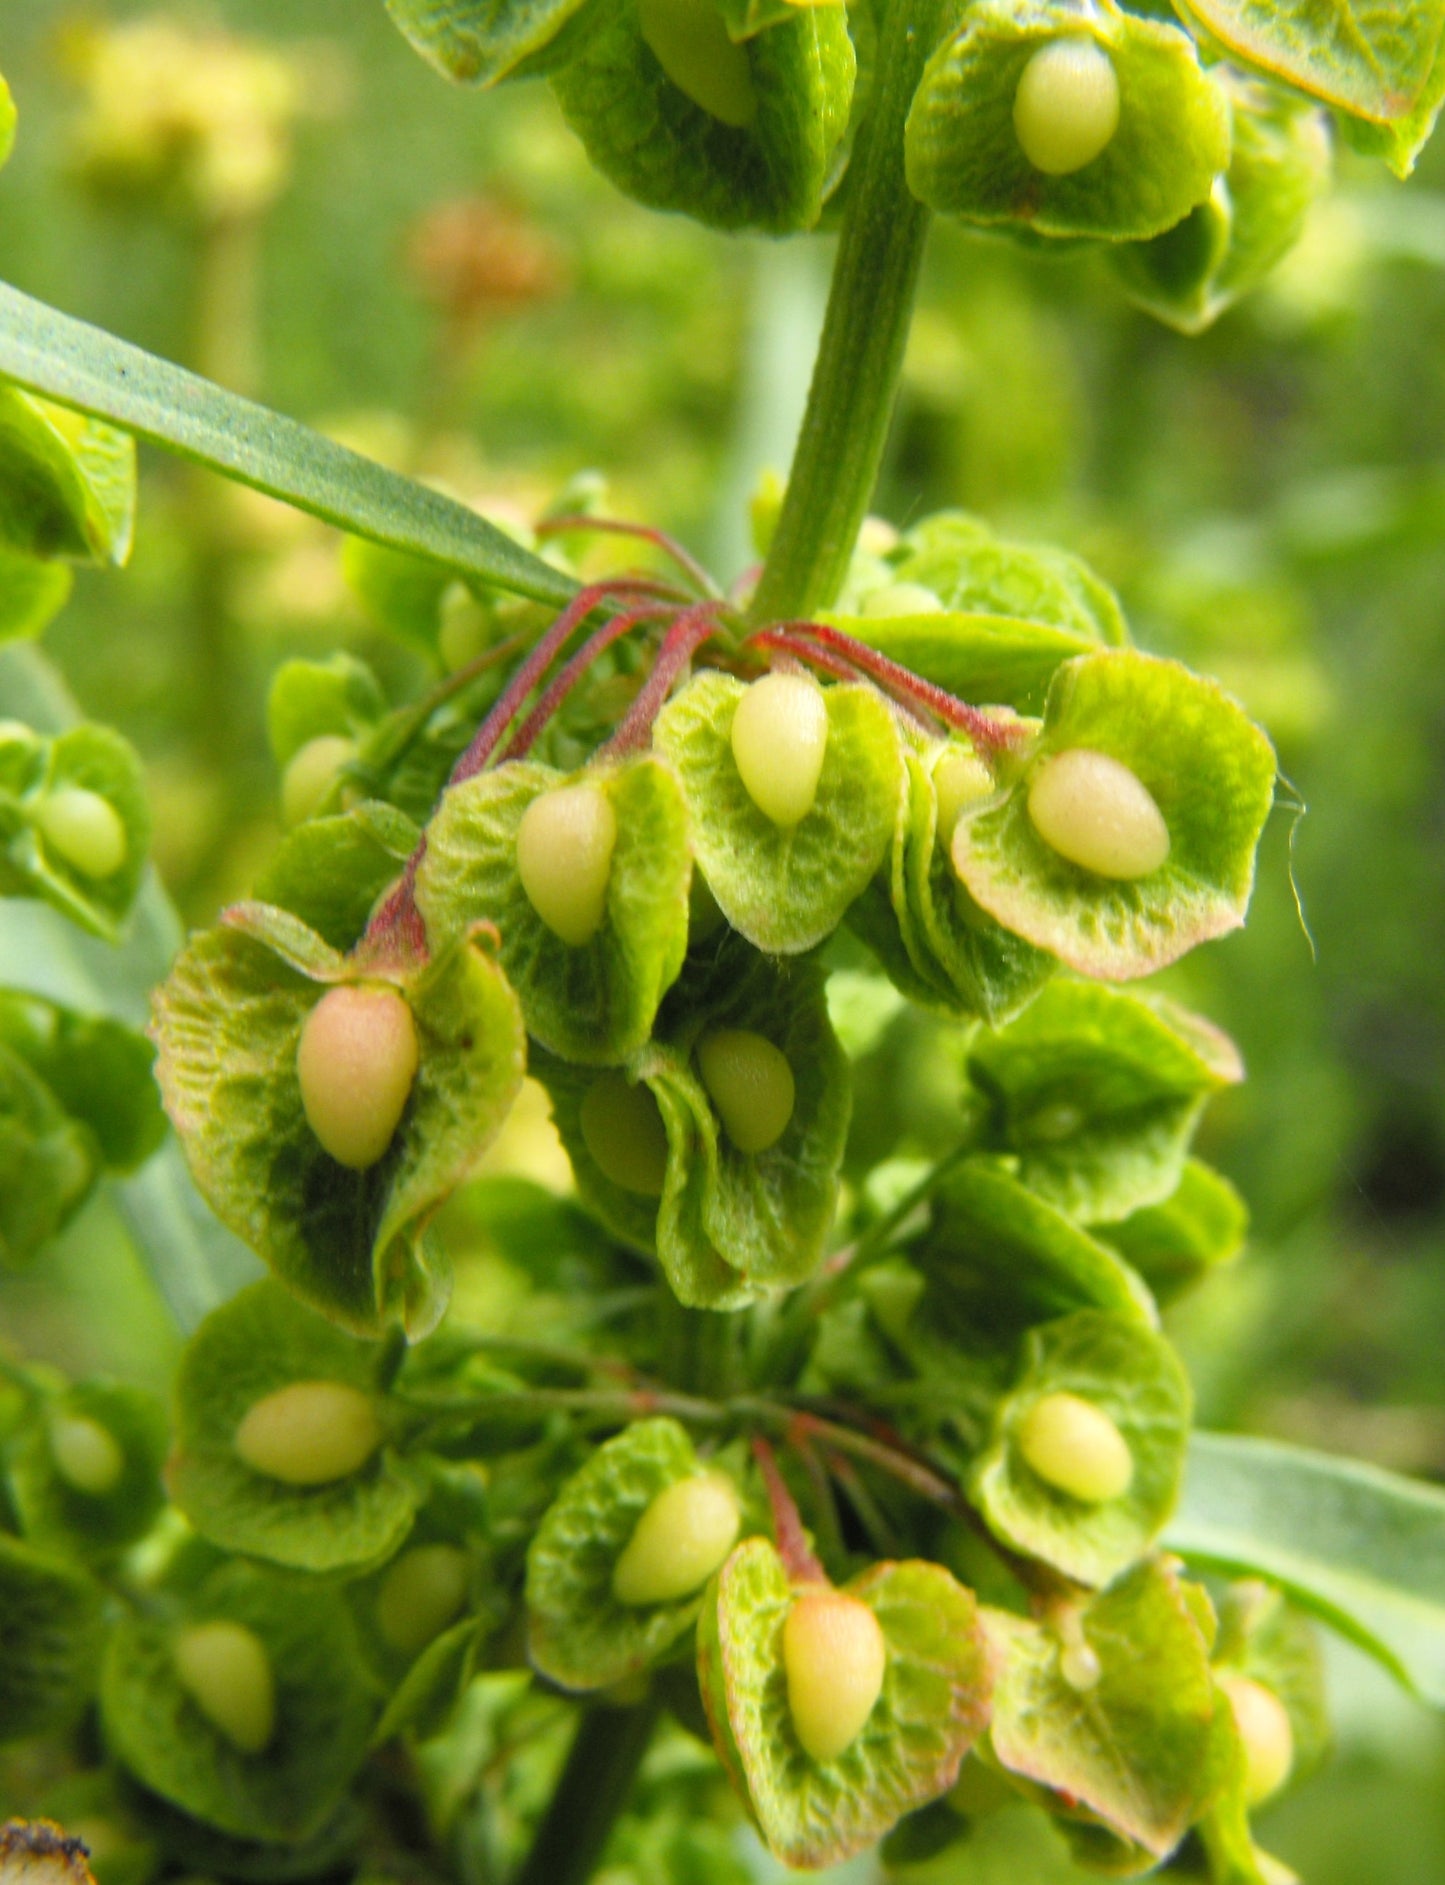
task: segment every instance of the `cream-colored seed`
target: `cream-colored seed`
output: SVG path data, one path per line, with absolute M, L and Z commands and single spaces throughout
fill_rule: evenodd
M 384 985 L 347 984 L 330 989 L 315 1006 L 304 1024 L 298 1045 L 297 1071 L 305 1118 L 323 1147 L 339 1163 L 353 1170 L 366 1170 L 383 1156 L 395 1135 L 419 1066 L 419 1048 L 414 1020 L 405 998 L 395 989 Z
M 1079 35 L 1053 40 L 1034 53 L 1025 67 L 1014 98 L 1013 119 L 1018 141 L 1033 168 L 1051 176 L 1071 175 L 1094 161 L 1110 143 L 1117 131 L 1120 113 L 1120 91 L 1117 75 L 1107 52 L 1091 37 Z
M 1251 1677 L 1232 1671 L 1219 1672 L 1218 1680 L 1229 1701 L 1245 1756 L 1245 1796 L 1248 1806 L 1258 1806 L 1282 1789 L 1292 1770 L 1294 1758 L 1293 1728 L 1287 1709 L 1274 1691 Z
M 267 1650 L 252 1630 L 228 1619 L 193 1625 L 178 1638 L 173 1651 L 174 1666 L 181 1684 L 206 1719 L 242 1753 L 256 1755 L 263 1752 L 274 1735 L 276 1710 L 274 1676 Z
M 860 612 L 867 618 L 905 618 L 944 612 L 944 604 L 935 592 L 920 584 L 902 582 L 886 585 L 872 591 L 863 599 Z
M 1090 873 L 1128 882 L 1148 876 L 1165 864 L 1170 852 L 1170 832 L 1152 795 L 1129 768 L 1107 754 L 1088 748 L 1071 748 L 1046 758 L 1034 772 L 1027 798 L 1029 817 L 1042 840 L 1061 856 Z
M 283 774 L 281 789 L 282 820 L 288 828 L 304 823 L 321 809 L 342 769 L 357 757 L 357 741 L 340 735 L 321 735 L 303 744 L 290 759 Z
M 785 829 L 797 825 L 813 808 L 826 754 L 829 720 L 823 692 L 807 675 L 789 672 L 768 674 L 750 685 L 739 702 L 731 727 L 731 748 L 741 779 L 751 799 L 771 822 Z
M 672 83 L 705 112 L 732 128 L 746 128 L 757 118 L 758 102 L 746 49 L 729 38 L 721 13 L 711 0 L 637 0 L 637 18 L 641 36 Z
M 438 1543 L 415 1547 L 405 1552 L 389 1567 L 377 1594 L 376 1613 L 378 1628 L 387 1645 L 400 1654 L 413 1657 L 455 1620 L 465 1605 L 468 1587 L 468 1562 L 465 1554 L 455 1546 Z
M 1058 1392 L 1041 1397 L 1026 1413 L 1016 1429 L 1016 1442 L 1027 1465 L 1044 1483 L 1084 1504 L 1102 1504 L 1124 1496 L 1133 1481 L 1134 1463 L 1128 1443 L 1110 1416 L 1094 1403 L 1072 1393 Z
M 128 841 L 124 823 L 112 804 L 100 794 L 80 786 L 67 786 L 50 793 L 38 803 L 35 819 L 47 847 L 83 877 L 98 881 L 113 875 L 127 861 Z
M 674 1483 L 655 1497 L 643 1513 L 629 1541 L 615 1564 L 612 1583 L 614 1596 L 624 1605 L 638 1607 L 674 1602 L 697 1591 L 725 1560 L 737 1539 L 741 1518 L 738 1496 L 731 1480 L 720 1472 L 704 1472 Z
M 888 1655 L 882 1629 L 872 1611 L 859 1600 L 832 1590 L 803 1591 L 794 1601 L 783 1627 L 783 1654 L 790 1714 L 799 1740 L 813 1761 L 833 1760 L 853 1743 L 869 1718 L 882 1690 Z
M 992 795 L 996 789 L 996 781 L 990 768 L 977 754 L 959 745 L 950 745 L 943 753 L 933 768 L 932 779 L 938 807 L 937 842 L 949 846 L 959 817 L 965 808 Z
M 234 1444 L 237 1454 L 254 1472 L 292 1486 L 309 1487 L 332 1483 L 357 1471 L 373 1456 L 384 1435 L 371 1397 L 348 1383 L 318 1379 L 292 1382 L 252 1404 L 235 1431 Z
M 780 1139 L 790 1123 L 797 1102 L 793 1072 L 785 1055 L 765 1037 L 747 1030 L 719 1029 L 704 1035 L 697 1044 L 696 1054 L 703 1084 L 715 1106 L 728 1139 L 739 1152 L 753 1154 L 767 1150 Z
M 126 1464 L 123 1450 L 111 1432 L 98 1421 L 82 1415 L 60 1416 L 52 1422 L 49 1433 L 50 1448 L 57 1472 L 72 1489 L 90 1496 L 101 1496 L 113 1490 L 121 1479 Z
M 618 833 L 615 811 L 606 793 L 595 785 L 580 783 L 543 794 L 531 802 L 519 823 L 516 845 L 517 868 L 524 891 L 541 921 L 570 947 L 582 947 L 596 935 L 605 921 L 613 855 Z
M 656 1099 L 644 1083 L 631 1084 L 619 1073 L 605 1073 L 592 1083 L 579 1106 L 579 1123 L 584 1144 L 604 1176 L 624 1190 L 646 1197 L 661 1197 L 664 1187 L 669 1149 L 665 1126 Z

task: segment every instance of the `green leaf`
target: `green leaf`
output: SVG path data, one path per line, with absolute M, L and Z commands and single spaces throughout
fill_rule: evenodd
M 492 85 L 504 79 L 541 54 L 585 4 L 587 0 L 386 0 L 387 13 L 419 53 L 448 77 L 459 82 Z
M 1008 1771 L 1060 1795 L 1070 1812 L 1082 1808 L 1115 1837 L 1136 1845 L 1158 1861 L 1171 1852 L 1205 1807 L 1214 1776 L 1210 1756 L 1215 1699 L 1206 1646 L 1190 1597 L 1168 1561 L 1151 1561 L 1076 1609 L 1061 1609 L 1053 1623 L 1032 1623 L 1003 1612 L 988 1612 L 987 1623 L 1006 1655 L 997 1682 L 990 1739 L 993 1752 Z
M 329 954 L 320 938 L 282 912 L 244 905 L 232 917 L 267 918 L 267 941 L 230 926 L 196 935 L 156 997 L 157 1078 L 199 1187 L 216 1212 L 302 1300 L 355 1333 L 373 1335 L 397 1320 L 415 1337 L 431 1329 L 445 1307 L 445 1270 L 425 1226 L 500 1128 L 520 1086 L 524 1041 L 515 998 L 481 940 L 461 937 L 405 985 L 421 1049 L 420 1065 L 398 1132 L 380 1162 L 360 1172 L 343 1168 L 324 1151 L 305 1119 L 295 1064 L 301 1029 L 323 989 L 275 950 L 277 928 L 289 924 L 317 953 Z
M 104 1381 L 88 1381 L 39 1400 L 28 1423 L 20 1431 L 8 1463 L 10 1486 L 26 1536 L 84 1558 L 104 1558 L 141 1537 L 150 1527 L 165 1502 L 160 1476 L 167 1448 L 167 1425 L 163 1408 L 153 1396 L 135 1387 Z M 58 1422 L 85 1420 L 103 1429 L 118 1449 L 120 1469 L 114 1484 L 100 1491 L 84 1491 L 60 1471 L 54 1446 Z
M 791 1866 L 820 1867 L 870 1846 L 910 1811 L 948 1791 L 964 1756 L 987 1721 L 992 1665 L 974 1598 L 941 1565 L 920 1561 L 876 1564 L 842 1588 L 871 1610 L 881 1627 L 888 1653 L 882 1690 L 859 1735 L 840 1755 L 818 1762 L 805 1753 L 791 1721 L 782 1646 L 783 1629 L 795 1594 L 776 1548 L 756 1537 L 737 1547 L 711 1588 L 699 1629 L 699 1677 L 721 1760 L 775 1855 Z
M 102 1728 L 111 1753 L 145 1786 L 207 1825 L 244 1838 L 281 1842 L 304 1840 L 330 1817 L 365 1753 L 375 1712 L 348 1609 L 328 1587 L 236 1562 L 222 1568 L 185 1599 L 183 1609 L 167 1607 L 124 1617 L 109 1636 L 102 1673 Z M 183 1627 L 213 1620 L 233 1621 L 255 1633 L 266 1651 L 275 1683 L 276 1724 L 271 1740 L 260 1754 L 243 1754 L 202 1714 L 180 1682 L 174 1662 L 175 1644 Z
M 1445 1492 L 1374 1468 L 1277 1443 L 1215 1434 L 1194 1435 L 1181 1506 L 1165 1536 L 1166 1545 L 1203 1565 L 1266 1578 L 1383 1663 L 1406 1687 L 1437 1708 L 1445 1704 Z
M 1445 8 L 1436 0 L 1401 6 L 1394 0 L 1186 0 L 1186 10 L 1237 58 L 1295 86 L 1347 114 L 1395 135 L 1387 149 L 1398 175 L 1407 175 L 1431 128 L 1445 78 L 1441 63 L 1445 29 Z
M 77 1718 L 94 1691 L 97 1665 L 105 1629 L 101 1589 L 79 1570 L 16 1539 L 0 1534 L 0 1639 L 6 1647 L 0 1659 L 0 1742 L 63 1731 Z
M 129 556 L 135 508 L 135 450 L 133 440 L 108 426 L 10 386 L 0 385 L 0 546 L 24 556 L 68 558 L 121 565 Z
M 565 118 L 581 138 L 591 161 L 625 193 L 654 208 L 680 211 L 718 229 L 757 228 L 776 234 L 813 227 L 835 175 L 835 157 L 848 126 L 856 63 L 842 7 L 809 8 L 745 40 L 735 48 L 747 71 L 740 83 L 753 111 L 746 124 L 727 123 L 699 104 L 667 74 L 644 34 L 635 5 L 628 0 L 589 26 L 576 55 L 553 75 L 552 83 Z M 714 67 L 731 45 L 719 10 Z
M 1011 1393 L 998 1405 L 992 1442 L 973 1468 L 971 1494 L 995 1535 L 1014 1549 L 1045 1562 L 1082 1584 L 1104 1585 L 1145 1554 L 1168 1520 L 1178 1500 L 1192 1409 L 1188 1380 L 1169 1343 L 1161 1336 L 1121 1317 L 1086 1310 L 1028 1332 L 1022 1371 Z M 1060 1392 L 1076 1396 L 1106 1413 L 1125 1440 L 1134 1464 L 1129 1490 L 1117 1498 L 1090 1505 L 1054 1488 L 1032 1470 L 1019 1447 L 1019 1430 L 1038 1401 Z
M 394 1553 L 411 1526 L 418 1489 L 389 1448 L 380 1448 L 364 1466 L 344 1478 L 316 1486 L 294 1486 L 254 1470 L 236 1453 L 235 1434 L 252 1405 L 297 1381 L 336 1381 L 377 1397 L 378 1417 L 385 1418 L 380 1386 L 385 1350 L 356 1340 L 296 1303 L 268 1280 L 248 1288 L 206 1318 L 184 1349 L 176 1386 L 174 1451 L 166 1475 L 173 1501 L 202 1535 L 226 1549 L 306 1571 L 354 1570 L 377 1564 Z
M 1094 1234 L 1117 1249 L 1146 1282 L 1162 1305 L 1174 1301 L 1215 1269 L 1233 1261 L 1241 1254 L 1248 1225 L 1248 1211 L 1242 1199 L 1226 1178 L 1192 1158 L 1185 1163 L 1178 1188 L 1162 1202 L 1139 1209 L 1120 1222 L 1095 1224 Z
M 340 651 L 324 661 L 295 659 L 282 664 L 273 677 L 268 698 L 267 723 L 271 748 L 278 765 L 284 767 L 302 747 L 315 738 L 330 735 L 361 739 L 380 722 L 386 711 L 386 700 L 369 666 L 354 657 Z
M 614 1569 L 648 1506 L 669 1486 L 697 1474 L 700 1466 L 689 1437 L 674 1420 L 652 1419 L 638 1421 L 605 1443 L 563 1486 L 542 1520 L 528 1551 L 526 1585 L 529 1654 L 534 1667 L 550 1680 L 575 1691 L 604 1688 L 644 1671 L 662 1658 L 691 1630 L 704 1600 L 702 1590 L 674 1601 L 648 1606 L 623 1605 L 611 1588 Z
M 70 1115 L 21 1056 L 0 1041 L 0 1261 L 12 1265 L 29 1259 L 64 1227 L 89 1194 L 98 1174 L 99 1162 L 93 1136 Z
M 1208 198 L 1172 229 L 1146 243 L 1117 247 L 1109 259 L 1130 300 L 1180 332 L 1198 334 L 1265 278 L 1299 239 L 1310 209 L 1328 185 L 1331 163 L 1328 129 L 1322 113 L 1298 100 L 1224 71 L 1219 78 L 1231 97 L 1233 138 L 1229 169 L 1215 184 Z
M 15 721 L 0 722 L 0 895 L 40 897 L 94 935 L 115 942 L 141 886 L 151 834 L 151 819 L 141 761 L 129 742 L 108 727 L 83 722 L 47 740 Z M 85 855 L 46 824 L 55 798 L 76 788 L 104 800 L 117 820 L 125 854 L 114 868 L 97 872 L 81 868 Z
M 374 463 L 284 418 L 0 284 L 0 376 L 181 454 L 357 535 L 418 555 L 508 591 L 562 606 L 576 588 L 569 578 L 526 551 L 466 506 Z
M 892 713 L 872 687 L 848 685 L 826 689 L 829 733 L 814 806 L 796 827 L 779 828 L 756 806 L 743 783 L 731 749 L 731 727 L 745 684 L 717 672 L 697 676 L 664 710 L 655 729 L 656 745 L 676 766 L 691 817 L 696 860 L 729 924 L 760 950 L 789 956 L 810 949 L 831 933 L 881 864 L 893 831 L 903 780 L 902 747 Z
M 424 1740 L 444 1729 L 475 1670 L 483 1639 L 475 1618 L 467 1617 L 441 1633 L 418 1655 L 392 1695 L 372 1737 L 378 1748 L 406 1732 Z
M 73 583 L 73 574 L 66 565 L 0 550 L 0 641 L 39 636 L 68 600 Z
M 138 1032 L 108 1018 L 82 1015 L 40 997 L 0 989 L 0 1043 L 24 1059 L 69 1114 L 90 1130 L 100 1159 L 109 1171 L 133 1171 L 158 1148 L 165 1135 L 165 1122 L 152 1075 L 153 1048 Z
M 906 152 L 909 187 L 930 208 L 984 225 L 1016 225 L 1045 236 L 1137 240 L 1161 234 L 1203 200 L 1230 157 L 1229 100 L 1200 67 L 1192 39 L 1172 25 L 1140 18 L 1105 0 L 1083 13 L 1063 0 L 975 0 L 957 32 L 933 53 L 907 119 Z M 1027 158 L 1014 125 L 1014 103 L 1025 68 L 1041 47 L 1062 38 L 1093 40 L 1113 64 L 1119 91 L 1118 127 L 1097 157 L 1065 175 L 1046 175 Z
M 1025 1013 L 998 1033 L 977 1036 L 969 1053 L 968 1074 L 985 1101 L 984 1142 L 993 1150 L 1013 1154 L 1021 1182 L 1061 1210 L 1085 1223 L 1120 1217 L 1169 1197 L 1181 1182 L 1188 1143 L 1208 1096 L 1244 1076 L 1237 1052 L 1224 1034 L 1170 1002 L 1075 982 L 1055 981 L 1039 995 Z
M 615 766 L 595 765 L 569 777 L 527 760 L 508 764 L 451 787 L 427 829 L 427 852 L 418 875 L 417 900 L 435 945 L 480 920 L 497 927 L 501 963 L 518 995 L 528 1031 L 542 1046 L 574 1063 L 620 1065 L 648 1041 L 659 1002 L 678 974 L 686 950 L 690 864 L 687 811 L 672 767 L 650 755 Z M 565 942 L 540 918 L 529 899 L 517 869 L 517 831 L 530 805 L 545 792 L 582 782 L 604 792 L 614 811 L 617 835 L 607 879 L 605 920 L 591 940 L 577 947 Z
M 255 884 L 255 897 L 295 914 L 336 950 L 348 950 L 358 941 L 381 895 L 395 881 L 422 836 L 419 828 L 404 814 L 382 800 L 368 800 L 340 815 L 312 818 L 287 835 Z
M 1252 888 L 1255 848 L 1271 806 L 1277 764 L 1269 741 L 1225 692 L 1173 662 L 1120 649 L 1067 662 L 1054 676 L 1041 734 L 1008 798 L 963 811 L 953 841 L 954 864 L 973 897 L 999 922 L 1088 976 L 1109 980 L 1131 979 L 1159 969 L 1199 943 L 1241 926 Z M 1151 795 L 1168 829 L 1170 848 L 1166 863 L 1137 880 L 1105 878 L 1066 860 L 1043 841 L 1030 819 L 1027 802 L 1030 780 L 1043 759 L 1075 748 L 1100 752 L 1126 766 Z

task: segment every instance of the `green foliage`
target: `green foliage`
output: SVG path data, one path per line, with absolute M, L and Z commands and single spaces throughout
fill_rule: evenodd
M 90 1578 L 64 1561 L 12 1537 L 0 1535 L 0 1624 L 7 1649 L 0 1666 L 0 1739 L 24 1739 L 65 1729 L 80 1714 L 94 1691 L 97 1655 L 105 1632 L 102 1591 Z
M 105 563 L 124 564 L 130 552 L 135 502 L 135 451 L 133 439 L 110 427 L 10 387 L 0 390 L 0 545 L 15 553 L 44 558 L 60 556 Z
M 5 1462 L 10 1491 L 24 1535 L 46 1548 L 102 1562 L 149 1531 L 164 1503 L 161 1475 L 167 1444 L 167 1424 L 160 1404 L 145 1391 L 117 1383 L 92 1379 L 62 1391 L 49 1383 L 39 1386 L 25 1417 L 8 1440 Z M 93 1449 L 95 1428 L 110 1440 L 111 1458 L 101 1457 L 99 1473 L 78 1473 L 72 1452 L 66 1447 L 67 1429 L 79 1422 Z

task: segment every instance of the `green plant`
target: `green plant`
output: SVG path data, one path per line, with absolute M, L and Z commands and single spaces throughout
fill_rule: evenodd
M 1247 1812 L 1321 1759 L 1327 1737 L 1309 1611 L 1359 1640 L 1429 1702 L 1445 1699 L 1441 1495 L 1384 1474 L 1271 1445 L 1201 1435 L 1159 1305 L 1238 1252 L 1239 1201 L 1189 1149 L 1206 1100 L 1242 1077 L 1229 1039 L 1171 998 L 1121 989 L 1243 922 L 1278 770 L 1271 742 L 1220 686 L 1133 646 L 1116 597 L 1082 562 L 949 512 L 865 540 L 930 210 L 1044 241 L 1104 243 L 1125 291 L 1190 331 L 1255 283 L 1290 245 L 1325 177 L 1321 99 L 1353 137 L 1407 171 L 1440 103 L 1438 7 L 1339 43 L 1302 7 L 1193 6 L 1182 26 L 1147 8 L 981 0 L 956 19 L 934 6 L 392 4 L 398 24 L 456 78 L 546 75 L 598 168 L 644 203 L 781 235 L 838 217 L 833 288 L 798 454 L 780 505 L 758 504 L 761 571 L 726 594 L 680 545 L 633 526 L 641 567 L 578 573 L 591 539 L 630 529 L 562 507 L 519 543 L 469 508 L 6 289 L 0 290 L 0 545 L 18 571 L 0 606 L 23 632 L 55 605 L 54 559 L 123 560 L 131 537 L 134 437 L 160 443 L 351 532 L 350 581 L 433 672 L 399 707 L 348 659 L 281 667 L 270 706 L 289 832 L 254 899 L 186 943 L 154 997 L 155 1072 L 196 1186 L 273 1275 L 233 1294 L 191 1333 L 179 1372 L 163 1498 L 164 1419 L 144 1395 L 5 1362 L 0 1719 L 14 1738 L 71 1736 L 150 1871 L 250 1877 L 483 1875 L 510 1838 L 524 1885 L 585 1878 L 602 1858 L 664 1713 L 711 1748 L 771 1850 L 813 1866 L 877 1844 L 959 1846 L 993 1794 L 1041 1807 L 1082 1865 L 1123 1874 L 1173 1862 L 1239 1885 L 1277 1880 Z M 143 1039 L 18 990 L 0 1008 L 0 1233 L 7 1258 L 32 1256 L 105 1176 L 143 1164 L 161 1136 Z M 139 760 L 115 733 L 68 719 L 38 660 L 6 665 L 0 888 L 113 940 L 151 898 Z M 472 1194 L 521 1268 L 573 1260 L 558 1326 L 530 1335 L 447 1320 L 446 1210 L 516 1103 L 525 1069 L 546 1088 L 582 1204 L 485 1183 Z M 850 1057 L 833 991 L 847 972 L 879 1016 L 906 1000 L 953 1046 L 960 1104 L 948 1151 L 926 1168 L 848 1153 Z M 545 1752 L 542 1780 L 471 1779 L 472 1815 L 435 1780 L 466 1735 Z M 727 1843 L 687 1849 L 708 1879 L 742 1874 Z M 405 1804 L 361 1816 L 357 1799 L 383 1770 Z M 642 1827 L 670 1826 L 665 1788 Z

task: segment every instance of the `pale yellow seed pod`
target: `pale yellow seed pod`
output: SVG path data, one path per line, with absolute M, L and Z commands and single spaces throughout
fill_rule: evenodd
M 669 1148 L 665 1125 L 655 1097 L 644 1083 L 631 1084 L 620 1073 L 604 1073 L 588 1088 L 579 1108 L 579 1124 L 584 1144 L 604 1176 L 622 1189 L 644 1197 L 661 1198 L 666 1175 Z
M 64 786 L 48 794 L 39 802 L 34 818 L 47 848 L 82 876 L 98 881 L 113 875 L 126 863 L 128 844 L 124 823 L 112 804 L 101 794 L 80 786 Z
M 872 1611 L 860 1601 L 835 1590 L 805 1590 L 795 1600 L 784 1623 L 783 1654 L 790 1714 L 800 1743 L 814 1761 L 833 1760 L 853 1743 L 869 1718 L 881 1692 L 887 1663 L 887 1650 L 882 1630 Z
M 526 895 L 540 920 L 570 947 L 582 947 L 596 935 L 605 921 L 613 854 L 618 834 L 615 811 L 606 793 L 596 785 L 581 783 L 548 792 L 531 801 L 519 824 L 516 843 L 517 869 Z
M 181 1684 L 208 1722 L 245 1755 L 262 1754 L 274 1735 L 276 1710 L 274 1675 L 267 1651 L 255 1632 L 231 1620 L 218 1620 L 189 1627 L 178 1639 L 173 1650 L 174 1667 Z
M 1046 1484 L 1084 1504 L 1101 1504 L 1123 1497 L 1133 1482 L 1134 1464 L 1129 1445 L 1111 1417 L 1093 1402 L 1066 1391 L 1043 1396 L 1025 1413 L 1014 1434 L 1025 1464 Z
M 55 1418 L 49 1429 L 50 1450 L 58 1475 L 74 1490 L 98 1498 L 113 1490 L 121 1479 L 126 1464 L 123 1450 L 111 1432 L 99 1422 L 86 1416 L 73 1414 Z
M 757 116 L 758 102 L 746 49 L 729 38 L 721 13 L 711 0 L 637 0 L 637 19 L 641 36 L 672 83 L 705 112 L 726 125 L 739 129 L 749 126 Z
M 235 1431 L 234 1447 L 241 1460 L 256 1473 L 298 1488 L 332 1483 L 356 1472 L 373 1456 L 384 1436 L 372 1398 L 352 1385 L 331 1379 L 294 1381 L 253 1403 Z
M 965 808 L 991 796 L 997 788 L 995 777 L 986 762 L 975 753 L 959 745 L 951 745 L 944 750 L 933 769 L 932 780 L 937 801 L 937 842 L 949 847 L 959 817 Z
M 633 1608 L 674 1602 L 698 1590 L 727 1558 L 737 1538 L 741 1521 L 738 1495 L 732 1481 L 723 1473 L 710 1470 L 674 1483 L 651 1500 L 615 1565 L 611 1587 L 618 1602 Z
M 944 604 L 935 592 L 920 584 L 902 582 L 886 585 L 868 593 L 861 602 L 860 613 L 869 618 L 903 618 L 944 612 Z
M 1015 95 L 1013 121 L 1020 146 L 1034 168 L 1050 176 L 1070 175 L 1092 163 L 1112 141 L 1119 124 L 1120 92 L 1117 75 L 1107 52 L 1092 37 L 1077 35 L 1051 41 L 1033 54 L 1025 67 Z
M 1236 1671 L 1218 1671 L 1218 1681 L 1228 1699 L 1245 1756 L 1245 1799 L 1250 1808 L 1261 1804 L 1278 1792 L 1288 1779 L 1294 1763 L 1294 1737 L 1289 1713 L 1276 1693 L 1261 1682 Z
M 341 735 L 321 735 L 303 744 L 290 759 L 283 773 L 281 788 L 281 807 L 283 822 L 289 828 L 305 822 L 320 810 L 342 769 L 356 758 L 359 749 L 356 741 Z
M 402 1553 L 388 1569 L 377 1592 L 376 1623 L 385 1642 L 400 1655 L 414 1656 L 455 1620 L 465 1606 L 470 1571 L 465 1553 L 455 1546 L 436 1543 L 418 1546 Z
M 749 1155 L 768 1150 L 783 1136 L 792 1118 L 796 1102 L 796 1087 L 791 1067 L 784 1053 L 764 1037 L 749 1030 L 717 1029 L 702 1036 L 695 1050 L 702 1081 L 717 1111 L 727 1137 L 738 1151 Z
M 1132 881 L 1148 876 L 1165 864 L 1170 852 L 1170 832 L 1152 795 L 1131 770 L 1116 759 L 1090 748 L 1071 748 L 1046 758 L 1035 771 L 1027 795 L 1028 814 L 1041 839 L 1061 856 L 1088 872 L 1115 880 Z
M 388 985 L 344 984 L 330 989 L 313 1008 L 302 1029 L 297 1051 L 297 1071 L 304 1112 L 312 1131 L 330 1156 L 348 1169 L 363 1170 L 377 1163 L 391 1144 L 415 1080 L 420 1058 L 415 1022 L 403 994 Z
M 821 688 L 802 673 L 781 672 L 767 674 L 749 686 L 739 703 L 731 727 L 731 749 L 742 781 L 753 802 L 771 822 L 785 829 L 797 825 L 813 807 L 826 754 L 829 716 Z

